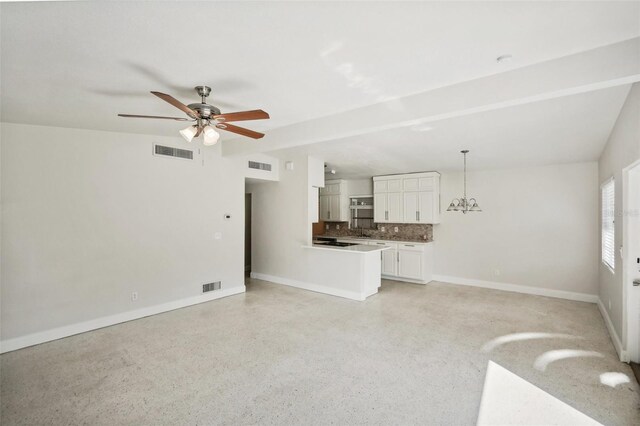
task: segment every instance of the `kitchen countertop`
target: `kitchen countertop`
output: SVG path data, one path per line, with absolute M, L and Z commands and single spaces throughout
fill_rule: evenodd
M 414 239 L 388 238 L 372 237 L 364 237 L 345 235 L 335 235 L 323 234 L 321 235 L 315 235 L 314 238 L 321 237 L 334 238 L 338 240 L 352 240 L 375 241 L 395 242 L 400 243 L 419 243 L 424 244 L 432 242 L 434 240 Z
M 327 250 L 331 250 L 345 252 L 366 253 L 376 251 L 380 251 L 387 250 L 389 247 L 382 247 L 366 245 L 356 245 L 344 247 L 330 246 L 325 245 L 321 244 L 314 244 L 312 245 L 304 245 L 303 248 L 314 249 Z
M 335 237 L 331 236 L 330 238 L 336 238 L 337 241 L 354 241 L 363 242 L 367 241 L 380 242 L 394 243 L 415 244 L 428 244 L 433 242 L 431 241 L 419 241 L 405 240 L 387 239 L 371 238 L 349 237 Z

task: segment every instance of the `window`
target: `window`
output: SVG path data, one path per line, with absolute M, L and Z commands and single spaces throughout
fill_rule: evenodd
M 613 270 L 615 266 L 615 230 L 614 226 L 615 210 L 615 190 L 614 179 L 612 178 L 601 185 L 601 216 L 602 220 L 601 227 L 601 239 L 602 261 Z

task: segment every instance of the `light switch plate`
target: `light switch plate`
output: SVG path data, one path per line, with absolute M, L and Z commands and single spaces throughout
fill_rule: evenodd
M 214 239 L 218 240 L 222 239 L 222 233 L 220 232 L 215 232 L 214 235 Z

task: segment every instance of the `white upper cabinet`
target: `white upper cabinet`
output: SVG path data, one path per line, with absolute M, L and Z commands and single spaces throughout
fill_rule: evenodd
M 378 223 L 415 223 L 432 224 L 440 222 L 440 174 L 436 172 L 426 172 L 401 175 L 382 176 L 374 177 L 374 221 Z
M 329 180 L 325 182 L 325 187 L 320 189 L 320 199 L 319 203 L 320 207 L 320 219 L 324 221 L 341 222 L 349 221 L 349 201 L 347 191 L 347 183 L 343 180 Z

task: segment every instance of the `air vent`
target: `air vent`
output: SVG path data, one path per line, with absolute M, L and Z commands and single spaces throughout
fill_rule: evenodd
M 202 292 L 204 293 L 212 291 L 221 289 L 221 281 L 216 281 L 218 282 L 206 283 L 208 284 L 203 284 L 203 288 Z
M 160 155 L 173 157 L 191 160 L 193 159 L 193 151 L 181 149 L 165 146 L 159 145 L 155 145 L 155 154 Z
M 254 169 L 269 171 L 271 171 L 271 164 L 267 163 L 263 163 L 254 161 L 249 161 L 248 164 L 249 164 L 249 168 Z

